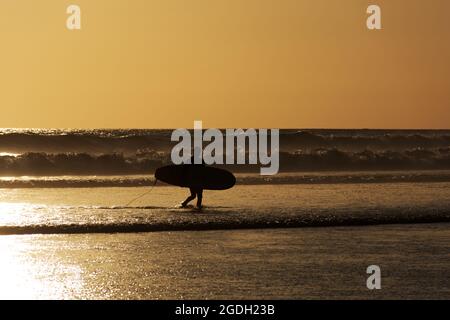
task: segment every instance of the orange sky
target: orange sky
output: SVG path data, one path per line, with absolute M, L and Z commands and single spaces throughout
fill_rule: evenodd
M 394 1 L 330 0 L 167 0 L 1 0 L 0 5 L 0 106 L 2 113 L 0 127 L 134 127 L 145 128 L 192 127 L 194 120 L 203 120 L 204 127 L 302 127 L 365 128 L 450 128 L 450 0 L 398 0 Z M 381 5 L 383 31 L 370 31 L 365 28 L 366 9 L 369 4 Z M 77 3 L 82 9 L 82 31 L 66 30 L 66 6 Z

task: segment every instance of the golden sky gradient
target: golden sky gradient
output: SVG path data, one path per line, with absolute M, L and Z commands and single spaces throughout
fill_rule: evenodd
M 121 127 L 156 128 L 192 127 L 194 120 L 203 120 L 204 127 L 436 128 L 450 128 L 450 0 L 371 0 L 71 0 L 1 0 L 0 5 L 0 108 L 2 112 L 0 127 L 51 127 L 116 128 Z M 369 4 L 381 5 L 383 31 L 366 30 L 366 9 Z M 82 12 L 82 31 L 66 30 L 66 7 L 71 4 L 80 5 Z

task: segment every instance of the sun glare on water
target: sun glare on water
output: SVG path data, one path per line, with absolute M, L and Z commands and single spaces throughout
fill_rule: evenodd
M 51 241 L 58 241 L 64 236 L 58 235 L 5 235 L 3 231 L 13 226 L 28 228 L 38 224 L 47 223 L 42 217 L 48 215 L 49 206 L 23 202 L 18 203 L 12 202 L 0 202 L 0 299 L 66 299 L 79 297 L 83 284 L 83 275 L 82 268 L 76 264 L 67 263 L 59 253 L 51 250 Z
M 31 223 L 37 219 L 37 216 L 35 215 L 36 211 L 39 207 L 35 205 L 26 203 L 18 203 L 0 202 L 0 226 L 23 225 Z
M 48 244 L 48 237 L 57 237 L 59 236 L 25 235 L 3 235 L 0 228 L 0 299 L 61 299 L 77 297 L 81 287 L 81 269 L 75 265 L 69 265 L 61 262 L 57 255 L 45 256 Z M 41 207 L 27 203 L 18 203 L 0 202 L 0 226 L 6 227 L 13 226 L 27 226 L 39 223 L 38 212 Z
M 78 266 L 59 263 L 57 257 L 53 257 L 55 261 L 49 261 L 43 257 L 42 250 L 45 249 L 45 240 L 39 239 L 39 236 L 0 236 L 0 299 L 61 299 L 76 298 L 79 294 L 82 288 L 82 271 Z

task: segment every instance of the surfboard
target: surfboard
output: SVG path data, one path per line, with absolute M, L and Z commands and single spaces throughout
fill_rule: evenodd
M 155 172 L 155 178 L 160 181 L 173 185 L 183 187 L 188 187 L 199 188 L 209 190 L 225 190 L 234 186 L 236 182 L 235 176 L 230 172 L 226 170 L 208 166 L 196 165 L 170 165 L 158 168 Z

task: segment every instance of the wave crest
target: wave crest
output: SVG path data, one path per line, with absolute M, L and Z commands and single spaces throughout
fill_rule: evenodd
M 117 153 L 96 155 L 84 153 L 61 153 L 57 154 L 37 153 L 27 153 L 16 156 L 4 155 L 0 157 L 0 176 L 21 176 L 25 175 L 38 176 L 67 175 L 107 175 L 130 174 L 152 174 L 157 167 L 170 163 L 170 154 L 152 150 L 148 150 L 132 156 Z M 445 170 L 450 169 L 450 147 L 435 149 L 410 149 L 403 151 L 374 151 L 366 150 L 359 152 L 344 151 L 336 149 L 317 149 L 309 151 L 280 152 L 280 172 L 335 171 L 344 170 L 348 171 L 369 170 Z M 222 167 L 235 172 L 259 172 L 261 165 L 227 165 Z
M 216 219 L 209 217 L 205 219 L 175 220 L 161 222 L 161 221 L 137 223 L 109 223 L 44 225 L 0 226 L 0 235 L 37 234 L 70 234 L 93 233 L 129 233 L 175 231 L 197 231 L 251 229 L 320 227 L 357 226 L 366 226 L 390 224 L 444 223 L 450 222 L 450 213 L 446 210 L 441 210 L 407 209 L 395 209 L 383 208 L 383 214 L 379 215 L 368 212 L 354 212 L 341 215 L 331 212 L 327 214 L 305 214 L 294 216 L 265 217 L 245 219 L 239 217 L 228 219 Z

